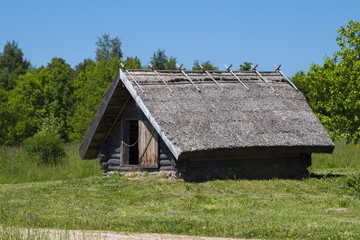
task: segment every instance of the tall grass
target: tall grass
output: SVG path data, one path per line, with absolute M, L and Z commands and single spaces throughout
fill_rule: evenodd
M 66 156 L 62 164 L 56 165 L 38 165 L 38 163 L 29 157 L 24 149 L 20 147 L 14 147 L 0 146 L 0 184 L 9 183 L 37 182 L 40 181 L 63 180 L 84 178 L 90 176 L 97 176 L 101 175 L 101 172 L 98 161 L 89 161 L 81 160 L 78 155 L 78 146 L 74 144 L 66 145 Z
M 331 154 L 313 154 L 313 160 L 311 170 L 321 169 L 342 169 L 346 171 L 348 169 L 360 171 L 360 145 L 351 143 L 347 145 L 345 140 L 337 140 L 335 143 L 335 151 Z

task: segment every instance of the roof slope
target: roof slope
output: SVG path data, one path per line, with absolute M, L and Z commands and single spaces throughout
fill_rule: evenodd
M 215 71 L 210 73 L 221 87 L 217 86 L 207 74 L 200 71 L 191 71 L 186 73 L 194 83 L 200 89 L 200 93 L 179 71 L 159 71 L 160 77 L 168 84 L 169 88 L 151 71 L 131 70 L 131 76 L 120 71 L 120 80 L 118 86 L 124 84 L 132 96 L 146 115 L 153 124 L 161 136 L 167 138 L 167 144 L 176 156 L 187 153 L 219 149 L 233 149 L 257 147 L 290 147 L 311 148 L 311 152 L 332 152 L 333 144 L 324 128 L 311 110 L 302 94 L 290 86 L 285 80 L 282 75 L 276 72 L 260 72 L 264 79 L 261 79 L 255 72 L 234 72 L 250 90 L 248 90 L 233 76 L 228 72 Z M 134 83 L 133 79 L 137 81 L 138 85 Z

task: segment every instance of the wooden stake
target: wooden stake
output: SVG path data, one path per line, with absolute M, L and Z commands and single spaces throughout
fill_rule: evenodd
M 232 65 L 232 63 L 229 67 L 226 65 L 224 65 L 227 71 L 231 73 L 248 91 L 250 89 L 238 78 L 234 72 L 230 70 L 230 69 Z

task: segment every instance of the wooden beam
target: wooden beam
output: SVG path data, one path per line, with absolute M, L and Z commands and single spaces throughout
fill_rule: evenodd
M 217 82 L 207 70 L 205 70 L 205 68 L 201 65 L 199 63 L 199 65 L 202 69 L 210 78 L 220 89 L 221 87 Z
M 291 80 L 287 78 L 287 76 L 280 70 L 281 64 L 278 66 L 274 65 L 276 69 L 275 68 L 275 72 L 279 72 L 286 80 L 296 91 L 299 91 L 297 87 L 293 84 Z
M 185 77 L 200 93 L 201 91 L 194 83 L 188 75 L 181 69 L 183 65 L 177 65 L 178 67 L 178 69 Z
M 121 114 L 124 110 L 127 104 L 131 97 L 132 96 L 128 96 L 128 97 L 122 107 L 120 111 L 118 111 L 118 113 L 116 117 L 114 123 L 113 121 L 112 125 L 106 135 L 104 139 L 104 143 L 106 141 L 111 132 L 115 126 Z
M 235 73 L 231 70 L 230 69 L 232 65 L 232 63 L 229 67 L 225 65 L 226 68 L 228 72 L 230 72 L 244 87 L 248 90 L 250 89 L 246 86 L 248 85 L 246 85 L 237 77 Z
M 275 93 L 276 91 L 267 81 L 260 73 L 256 68 L 258 65 L 255 66 L 255 67 L 251 65 L 252 69 L 252 71 L 256 73 L 260 78 L 263 82 L 265 82 Z

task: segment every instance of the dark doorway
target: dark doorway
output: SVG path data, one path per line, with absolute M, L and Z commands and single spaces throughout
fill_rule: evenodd
M 138 145 L 139 131 L 139 127 L 138 120 L 133 120 L 129 121 L 129 143 L 131 144 L 129 148 L 129 164 L 132 165 L 138 165 L 139 163 L 139 152 Z

